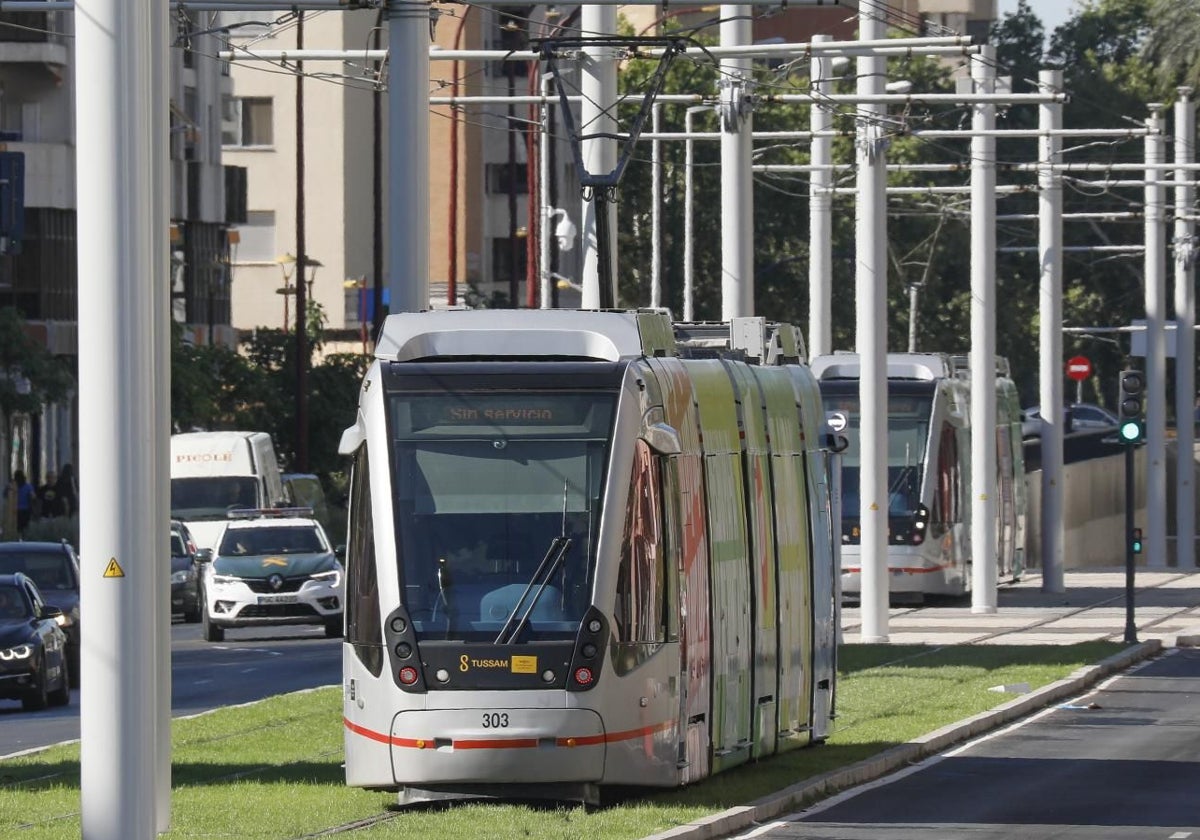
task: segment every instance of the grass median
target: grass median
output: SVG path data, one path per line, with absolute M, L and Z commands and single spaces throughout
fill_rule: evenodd
M 792 752 L 730 771 L 691 787 L 657 792 L 639 791 L 601 809 L 494 804 L 459 805 L 446 809 L 405 811 L 350 833 L 367 838 L 429 837 L 470 840 L 524 838 L 618 840 L 643 837 L 764 796 L 805 779 L 853 763 L 946 725 L 1000 705 L 1011 697 L 987 690 L 1001 684 L 1027 683 L 1036 689 L 1122 650 L 1119 644 L 1093 642 L 1066 646 L 988 646 L 846 645 L 840 651 L 836 730 L 825 745 Z M 342 779 L 341 690 L 328 688 L 276 697 L 260 703 L 173 721 L 173 788 L 170 838 L 304 838 L 322 835 L 325 830 L 385 815 L 395 795 L 346 788 Z M 0 837 L 28 840 L 58 840 L 80 834 L 79 745 L 75 743 L 0 762 Z

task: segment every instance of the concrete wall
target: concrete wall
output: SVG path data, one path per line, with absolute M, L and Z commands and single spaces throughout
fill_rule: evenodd
M 1067 464 L 1064 468 L 1064 569 L 1104 566 L 1119 566 L 1125 562 L 1125 536 L 1124 513 L 1125 491 L 1124 454 L 1118 454 Z M 1041 470 L 1027 474 L 1030 503 L 1026 551 L 1027 565 L 1032 568 L 1041 567 Z M 1146 468 L 1145 449 L 1140 447 L 1135 450 L 1135 524 L 1145 521 L 1146 488 L 1145 473 Z M 1146 564 L 1146 555 L 1140 555 L 1138 565 Z

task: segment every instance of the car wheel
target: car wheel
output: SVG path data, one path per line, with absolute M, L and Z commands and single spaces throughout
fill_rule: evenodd
M 64 706 L 69 705 L 70 699 L 71 677 L 72 671 L 69 664 L 69 658 L 64 654 L 62 658 L 62 662 L 59 687 L 53 691 L 48 693 L 48 701 L 50 706 Z
M 343 619 L 340 615 L 335 619 L 326 619 L 324 626 L 324 633 L 326 638 L 339 638 L 343 636 Z
M 72 645 L 67 645 L 67 654 L 66 658 L 68 662 L 69 685 L 73 689 L 78 689 L 80 685 L 81 668 L 80 667 L 80 650 L 78 644 Z
M 194 603 L 189 608 L 186 604 L 183 612 L 183 619 L 185 623 L 198 623 L 201 619 L 201 596 L 197 590 Z
M 41 666 L 36 676 L 35 683 L 22 698 L 22 705 L 25 710 L 30 711 L 45 709 L 49 702 L 45 661 L 44 655 Z
M 201 620 L 202 624 L 202 634 L 204 639 L 209 642 L 220 642 L 224 640 L 225 633 L 223 628 L 212 622 L 206 608 L 202 612 Z

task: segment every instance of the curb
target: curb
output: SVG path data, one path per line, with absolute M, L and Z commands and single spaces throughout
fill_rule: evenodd
M 713 840 L 797 810 L 840 791 L 871 781 L 943 751 L 950 746 L 967 740 L 1068 697 L 1075 695 L 1109 675 L 1125 669 L 1160 652 L 1163 646 L 1160 640 L 1152 639 L 1131 647 L 1093 665 L 1084 667 L 1067 677 L 971 717 L 944 727 L 856 763 L 795 784 L 745 806 L 737 806 L 649 836 L 642 840 Z M 1187 638 L 1200 647 L 1200 634 Z

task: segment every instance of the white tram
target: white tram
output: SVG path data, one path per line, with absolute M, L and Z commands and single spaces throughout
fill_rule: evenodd
M 966 358 L 929 353 L 887 355 L 889 512 L 888 517 L 889 590 L 892 594 L 961 596 L 969 592 L 972 583 L 970 541 L 970 384 Z M 843 455 L 842 500 L 842 591 L 854 597 L 861 587 L 861 557 L 859 545 L 859 356 L 850 352 L 816 357 L 811 366 L 819 380 L 828 423 L 850 442 Z M 1019 399 L 1005 359 L 999 359 L 996 382 L 997 519 L 996 532 L 998 580 L 1015 580 L 1023 573 L 1027 502 Z
M 838 605 L 826 451 L 820 447 L 821 397 L 792 327 L 743 318 L 730 325 L 674 325 L 660 312 L 476 310 L 390 315 L 362 386 L 357 421 L 342 437 L 341 452 L 352 456 L 344 672 L 345 759 L 348 785 L 398 791 L 401 803 L 460 796 L 541 797 L 595 802 L 601 785 L 679 786 L 748 761 L 827 738 L 833 713 Z

